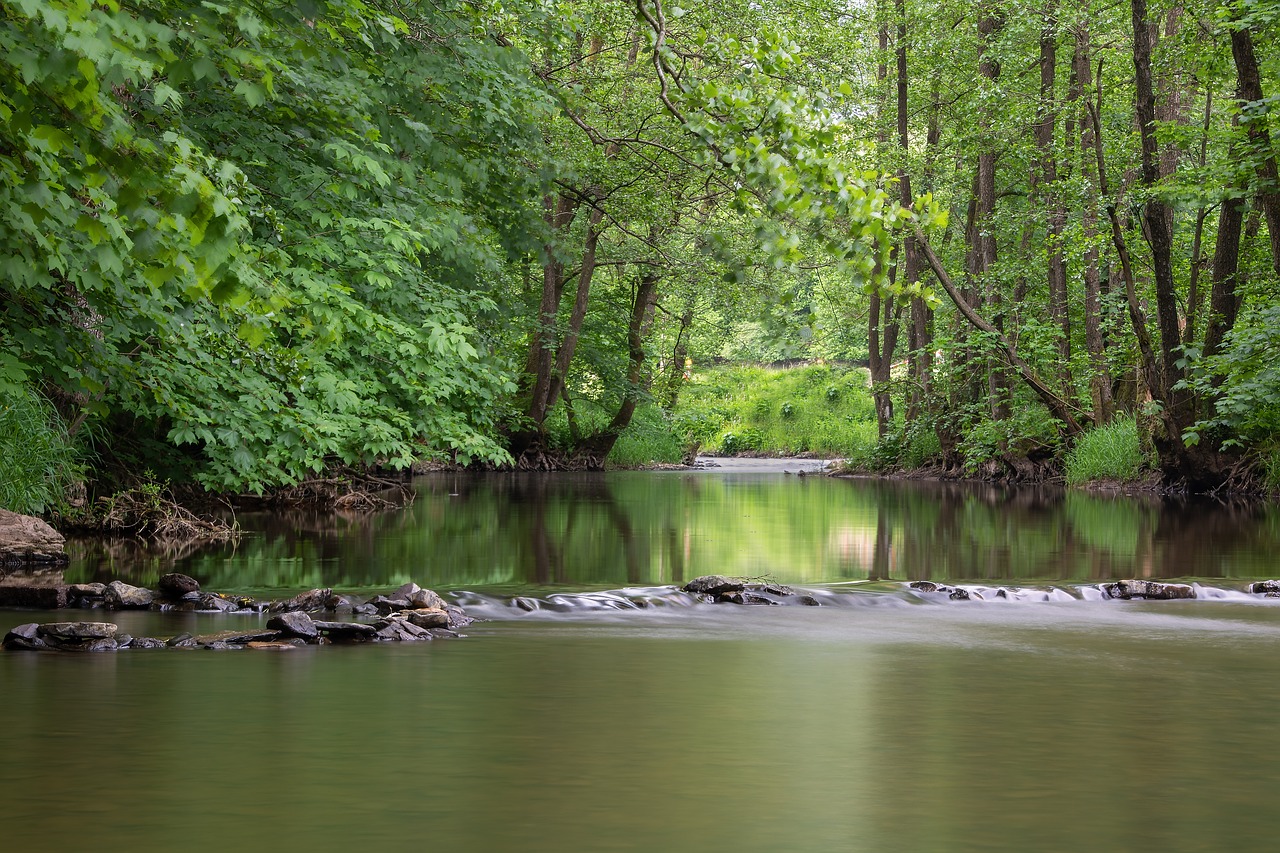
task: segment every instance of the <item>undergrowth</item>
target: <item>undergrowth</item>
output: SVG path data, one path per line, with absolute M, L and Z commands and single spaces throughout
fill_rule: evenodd
M 1152 460 L 1141 450 L 1135 420 L 1131 417 L 1120 417 L 1108 424 L 1089 431 L 1079 438 L 1064 460 L 1065 475 L 1068 486 L 1098 481 L 1133 482 L 1141 479 L 1151 471 Z
M 700 373 L 684 388 L 672 422 L 685 445 L 698 444 L 706 452 L 724 454 L 845 456 L 862 452 L 877 442 L 874 406 L 864 369 L 813 365 L 788 369 L 742 366 L 715 368 Z
M 23 389 L 19 391 L 0 392 L 0 506 L 21 514 L 41 514 L 63 507 L 67 489 L 80 479 L 82 468 L 79 452 L 61 419 L 50 404 L 34 391 Z

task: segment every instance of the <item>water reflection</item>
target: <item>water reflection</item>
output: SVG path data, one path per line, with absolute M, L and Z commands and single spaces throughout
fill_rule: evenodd
M 1101 581 L 1131 577 L 1241 579 L 1274 575 L 1272 557 L 1280 546 L 1280 519 L 1274 506 L 1100 496 L 1049 489 L 1007 489 L 984 485 L 854 480 L 760 474 L 619 472 L 601 475 L 544 474 L 430 475 L 416 480 L 416 501 L 404 510 L 374 515 L 348 515 L 300 510 L 240 517 L 249 534 L 239 544 L 187 554 L 150 552 L 131 542 L 74 542 L 77 558 L 66 574 L 69 582 L 120 577 L 150 584 L 164 571 L 183 570 L 213 589 L 253 591 L 329 586 L 355 589 L 390 586 L 410 580 L 443 588 L 560 586 L 590 588 L 675 584 L 709 572 L 805 583 L 878 580 Z

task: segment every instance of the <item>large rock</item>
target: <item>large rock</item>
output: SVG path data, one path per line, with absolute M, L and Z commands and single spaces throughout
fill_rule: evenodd
M 88 583 L 84 584 L 71 584 L 67 590 L 67 602 L 69 606 L 85 608 L 103 606 L 105 598 L 106 585 L 99 583 Z
M 150 607 L 154 599 L 154 595 L 149 589 L 133 586 L 117 580 L 108 584 L 104 592 L 104 600 L 107 607 L 113 609 L 145 609 Z
M 746 582 L 740 579 L 729 578 L 721 575 L 711 575 L 696 578 L 685 584 L 681 589 L 692 594 L 718 596 L 725 593 L 741 591 L 745 588 Z
M 193 577 L 180 573 L 168 573 L 160 577 L 157 586 L 159 592 L 161 596 L 172 601 L 178 601 L 192 593 L 199 593 L 200 585 Z
M 1195 599 L 1195 593 L 1190 585 L 1166 583 L 1144 580 L 1134 580 L 1130 579 L 1103 585 L 1103 590 L 1110 598 L 1127 600 L 1135 598 L 1155 600 Z
M 115 624 L 96 622 L 58 622 L 41 624 L 31 623 L 14 628 L 5 636 L 3 644 L 6 649 L 23 650 L 53 649 L 63 651 L 114 651 L 117 647 L 116 635 L 118 630 Z
M 41 650 L 49 647 L 39 635 L 39 625 L 33 622 L 17 626 L 9 631 L 3 639 L 3 648 L 11 650 Z
M 399 611 L 413 609 L 414 605 L 405 597 L 395 596 L 391 597 L 378 595 L 371 598 L 366 604 L 376 609 L 377 613 L 384 616 Z
M 242 610 L 240 603 L 236 601 L 215 593 L 202 593 L 199 597 L 197 604 L 197 609 L 204 611 L 208 611 L 227 612 Z
M 1275 594 L 1280 593 L 1280 580 L 1271 579 L 1252 583 L 1249 586 L 1247 591 L 1256 594 Z
M 450 627 L 450 615 L 444 608 L 422 608 L 411 610 L 401 611 L 404 619 L 417 627 L 425 629 Z
M 314 621 L 305 611 L 290 611 L 273 616 L 266 622 L 267 628 L 280 631 L 287 636 L 298 637 L 308 640 L 315 640 L 319 638 L 319 631 Z
M 377 630 L 373 625 L 363 623 L 316 621 L 315 626 L 324 636 L 335 642 L 363 642 L 375 639 Z
M 114 639 L 118 631 L 118 626 L 112 623 L 86 622 L 57 622 L 40 624 L 37 629 L 39 636 L 47 642 L 78 642 L 101 639 Z
M 5 509 L 0 509 L 0 563 L 5 565 L 29 563 L 64 563 L 69 560 L 65 552 L 65 538 L 41 519 L 12 512 Z
M 272 613 L 298 611 L 317 611 L 326 609 L 333 594 L 332 589 L 326 588 L 324 589 L 314 589 L 300 594 L 290 599 L 274 602 L 268 606 L 268 611 Z
M 743 605 L 772 605 L 781 604 L 795 597 L 794 589 L 778 584 L 755 582 L 716 575 L 697 577 L 687 583 L 682 589 L 710 601 Z

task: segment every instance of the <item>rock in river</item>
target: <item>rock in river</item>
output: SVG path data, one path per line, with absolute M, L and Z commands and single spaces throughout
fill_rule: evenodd
M 684 585 L 683 590 L 718 603 L 729 603 L 741 605 L 773 605 L 796 601 L 794 589 L 778 584 L 756 582 L 716 575 L 695 578 Z M 817 602 L 810 596 L 804 596 L 801 602 L 807 604 Z
M 117 580 L 107 585 L 104 594 L 104 600 L 107 607 L 113 609 L 147 609 L 152 603 L 155 597 L 150 590 L 130 585 Z
M 308 611 L 317 611 L 326 609 L 333 596 L 332 589 L 325 588 L 323 589 L 314 589 L 282 601 L 273 602 L 267 609 L 271 612 Z
M 315 626 L 321 633 L 334 642 L 361 642 L 374 640 L 377 630 L 373 625 L 362 623 L 315 621 Z
M 32 516 L 23 515 L 0 508 L 0 565 L 31 563 L 66 563 L 68 559 L 64 549 L 65 538 L 42 520 Z
M 1135 598 L 1155 600 L 1195 599 L 1195 593 L 1190 585 L 1166 583 L 1144 580 L 1134 580 L 1130 579 L 1102 585 L 1102 589 L 1110 598 L 1127 600 Z
M 298 637 L 310 641 L 319 639 L 319 631 L 314 620 L 304 611 L 290 611 L 272 617 L 266 622 L 267 628 L 280 631 L 287 636 Z
M 199 583 L 193 578 L 187 575 L 179 573 L 168 573 L 160 577 L 157 586 L 159 592 L 161 596 L 172 601 L 177 601 L 181 600 L 190 593 L 198 593 L 200 589 Z

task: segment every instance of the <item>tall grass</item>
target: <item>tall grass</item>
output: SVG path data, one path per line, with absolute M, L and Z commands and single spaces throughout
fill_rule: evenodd
M 609 465 L 630 468 L 661 463 L 676 464 L 682 462 L 683 450 L 681 439 L 673 430 L 672 423 L 660 408 L 650 403 L 638 408 L 630 424 L 618 438 L 608 457 Z
M 1140 447 L 1135 420 L 1130 417 L 1120 417 L 1108 424 L 1085 433 L 1066 456 L 1064 462 L 1066 480 L 1069 485 L 1098 481 L 1133 482 L 1145 476 L 1151 470 L 1151 461 Z
M 0 506 L 22 514 L 40 514 L 61 506 L 65 500 L 65 491 L 82 473 L 76 448 L 60 418 L 48 403 L 34 391 L 26 389 L 25 393 L 0 392 Z

